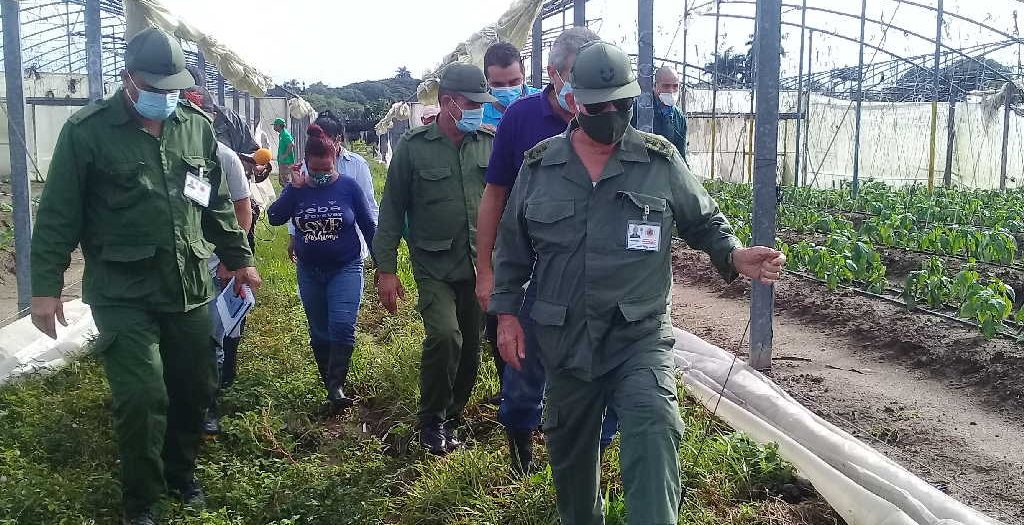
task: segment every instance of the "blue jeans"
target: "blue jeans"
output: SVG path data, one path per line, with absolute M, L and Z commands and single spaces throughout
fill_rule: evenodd
M 499 422 L 512 432 L 531 432 L 540 426 L 546 382 L 544 368 L 539 355 L 540 351 L 539 345 L 534 333 L 534 322 L 529 314 L 534 298 L 528 289 L 519 317 L 525 335 L 526 358 L 521 361 L 521 371 L 509 366 L 504 366 L 502 388 L 502 397 L 498 413 Z M 601 440 L 601 448 L 606 448 L 611 442 L 617 432 L 618 418 L 609 406 L 602 425 Z
M 363 286 L 363 265 L 359 258 L 340 268 L 330 270 L 304 265 L 299 261 L 297 271 L 300 299 L 303 304 L 308 322 L 311 342 L 313 346 L 327 346 L 332 343 L 352 347 L 355 341 L 355 325 L 360 304 Z

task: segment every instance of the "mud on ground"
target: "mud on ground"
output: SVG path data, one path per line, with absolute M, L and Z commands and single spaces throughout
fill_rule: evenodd
M 1009 339 L 984 340 L 976 330 L 924 314 L 909 312 L 897 305 L 846 292 L 830 292 L 821 285 L 789 276 L 776 286 L 775 356 L 772 377 L 796 398 L 827 419 L 865 440 L 937 487 L 1007 523 L 1024 523 L 1024 451 L 1019 445 L 1024 439 L 1024 425 L 1019 424 L 1024 393 L 1024 348 Z M 736 352 L 749 314 L 749 283 L 741 280 L 726 286 L 704 254 L 687 249 L 680 243 L 674 250 L 673 321 L 720 347 Z

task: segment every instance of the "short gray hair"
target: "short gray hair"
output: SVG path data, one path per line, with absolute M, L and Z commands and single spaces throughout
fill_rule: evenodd
M 574 59 L 580 47 L 589 42 L 601 39 L 595 32 L 586 27 L 578 26 L 566 30 L 559 35 L 555 40 L 549 52 L 548 60 L 548 64 L 557 70 L 564 73 L 570 60 Z
M 669 75 L 671 75 L 674 79 L 678 81 L 679 77 L 675 69 L 667 65 L 664 65 L 657 69 L 655 76 L 656 82 L 659 81 Z

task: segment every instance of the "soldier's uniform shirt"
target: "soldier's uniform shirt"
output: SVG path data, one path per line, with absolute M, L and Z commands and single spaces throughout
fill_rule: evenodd
M 84 255 L 83 300 L 90 305 L 100 335 L 92 348 L 103 364 L 111 390 L 114 428 L 118 441 L 125 512 L 134 514 L 156 503 L 169 484 L 181 486 L 192 476 L 201 435 L 200 425 L 215 384 L 215 364 L 211 344 L 209 311 L 200 307 L 208 302 L 215 288 L 205 262 L 215 252 L 230 270 L 253 265 L 249 246 L 236 220 L 217 159 L 217 143 L 209 118 L 198 108 L 183 101 L 163 124 L 160 138 L 148 134 L 131 114 L 122 89 L 110 98 L 92 103 L 72 116 L 60 132 L 41 199 L 32 244 L 32 295 L 59 297 L 70 254 L 80 244 Z M 205 207 L 184 196 L 186 173 L 207 182 L 210 188 L 209 202 Z
M 476 219 L 494 134 L 484 129 L 466 135 L 459 147 L 451 143 L 436 123 L 415 128 L 404 134 L 394 153 L 379 211 L 378 229 L 374 241 L 373 252 L 380 272 L 397 273 L 397 250 L 407 215 L 410 256 L 416 278 L 428 278 L 445 281 L 474 279 Z
M 485 129 L 467 134 L 459 145 L 452 143 L 435 123 L 406 132 L 395 149 L 380 205 L 378 229 L 373 240 L 372 251 L 379 271 L 397 274 L 397 250 L 404 230 L 418 292 L 417 309 L 422 317 L 426 334 L 421 365 L 419 421 L 424 425 L 459 418 L 470 396 L 479 366 L 482 314 L 475 297 L 475 242 L 477 213 L 484 186 L 484 176 L 492 148 L 493 134 Z
M 536 323 L 546 369 L 567 372 L 586 380 L 603 375 L 624 361 L 637 348 L 642 348 L 661 335 L 659 319 L 665 314 L 670 283 L 671 239 L 674 225 L 690 246 L 709 252 L 716 267 L 729 281 L 737 276 L 729 261 L 729 253 L 740 244 L 712 198 L 687 170 L 674 147 L 662 138 L 628 128 L 619 148 L 611 156 L 598 182 L 594 184 L 571 146 L 569 135 L 576 128 L 575 121 L 566 133 L 544 141 L 529 151 L 504 213 L 497 240 L 494 266 L 495 285 L 490 312 L 516 314 L 522 301 L 522 286 L 532 275 L 537 297 L 530 314 Z M 627 250 L 627 233 L 631 221 L 654 223 L 660 228 L 657 251 Z
M 91 104 L 72 116 L 62 130 L 55 147 L 34 228 L 32 248 L 32 295 L 58 297 L 71 253 L 80 243 L 86 263 L 83 279 L 83 301 L 92 306 L 134 305 L 155 311 L 187 311 L 207 303 L 214 289 L 204 261 L 215 252 L 230 270 L 252 265 L 251 253 L 236 220 L 216 156 L 217 143 L 207 116 L 200 109 L 182 102 L 165 122 L 160 139 L 142 130 L 125 105 L 121 89 L 111 97 Z M 212 186 L 209 205 L 204 207 L 183 196 L 186 172 L 205 180 Z

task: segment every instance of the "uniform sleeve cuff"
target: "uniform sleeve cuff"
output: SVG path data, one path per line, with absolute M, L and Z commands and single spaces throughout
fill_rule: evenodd
M 742 247 L 738 240 L 734 240 L 726 245 L 713 256 L 711 258 L 713 264 L 723 279 L 727 283 L 731 283 L 739 277 L 739 273 L 736 270 L 732 260 L 732 255 L 735 250 Z
M 217 255 L 228 270 L 233 271 L 243 268 L 255 266 L 253 258 L 249 255 L 233 256 L 228 256 L 226 257 L 219 254 Z
M 521 290 L 510 292 L 496 292 L 492 294 L 488 309 L 488 313 L 492 315 L 507 314 L 518 315 L 523 303 L 523 293 Z
M 33 297 L 60 297 L 62 293 L 62 284 L 60 280 L 54 279 L 33 279 L 31 292 Z

